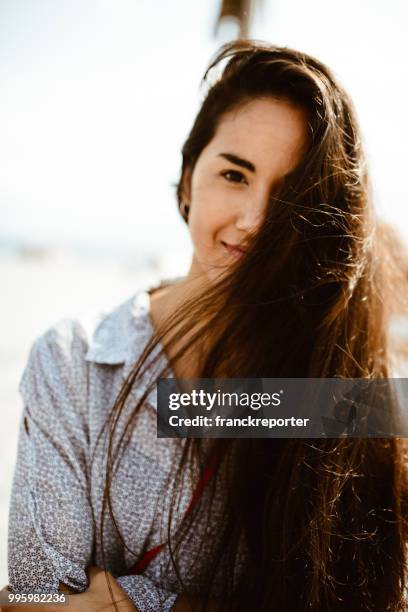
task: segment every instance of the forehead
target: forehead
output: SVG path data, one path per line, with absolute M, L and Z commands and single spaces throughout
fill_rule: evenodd
M 207 159 L 216 156 L 221 152 L 231 152 L 245 158 L 254 163 L 257 169 L 270 171 L 272 166 L 275 170 L 284 173 L 293 170 L 301 157 L 307 142 L 307 112 L 286 100 L 270 98 L 252 100 L 240 108 L 227 112 L 220 120 L 215 134 L 207 149 Z

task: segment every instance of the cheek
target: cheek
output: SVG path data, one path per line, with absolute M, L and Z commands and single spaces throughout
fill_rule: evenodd
M 195 214 L 190 211 L 189 222 L 189 230 L 192 241 L 196 249 L 201 250 L 205 248 L 211 248 L 214 238 L 214 226 L 207 214 L 200 214 L 197 210 Z
M 192 239 L 194 243 L 202 242 L 210 246 L 213 241 L 217 239 L 217 235 L 227 223 L 225 206 L 222 206 L 222 202 L 212 193 L 212 197 L 206 198 L 199 198 L 193 199 L 189 217 L 189 226 Z

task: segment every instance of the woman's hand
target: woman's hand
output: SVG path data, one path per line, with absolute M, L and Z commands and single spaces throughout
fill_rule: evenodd
M 69 605 L 64 608 L 74 612 L 100 612 L 102 609 L 107 612 L 113 612 L 115 609 L 109 589 L 107 577 L 111 586 L 113 598 L 117 605 L 117 609 L 121 612 L 138 612 L 134 605 L 112 575 L 108 571 L 106 577 L 104 570 L 98 567 L 92 566 L 87 571 L 89 582 L 89 587 L 84 593 L 78 593 L 60 582 L 60 590 L 69 594 Z M 46 605 L 32 605 L 28 606 L 21 604 L 9 606 L 2 605 L 1 612 L 62 612 L 61 605 L 54 606 Z M 5 586 L 0 593 L 9 592 Z

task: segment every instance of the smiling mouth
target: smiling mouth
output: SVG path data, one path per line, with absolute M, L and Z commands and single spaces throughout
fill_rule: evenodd
M 237 245 L 230 245 L 226 243 L 223 241 L 221 241 L 222 244 L 227 251 L 232 254 L 236 257 L 240 257 L 246 253 L 246 251 L 244 248 L 240 247 Z

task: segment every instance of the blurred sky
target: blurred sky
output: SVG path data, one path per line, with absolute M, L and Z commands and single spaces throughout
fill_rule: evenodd
M 199 82 L 208 60 L 224 38 L 212 36 L 219 2 L 206 0 L 14 0 L 0 0 L 0 238 L 27 239 L 31 241 L 113 246 L 151 252 L 165 248 L 189 249 L 188 233 L 177 213 L 172 182 L 177 181 L 181 160 L 180 149 L 200 102 Z M 250 36 L 301 49 L 328 63 L 349 90 L 356 106 L 368 150 L 377 207 L 408 236 L 408 202 L 406 184 L 407 117 L 406 112 L 407 86 L 406 82 L 408 3 L 403 0 L 341 0 L 263 0 L 263 7 L 255 18 Z

